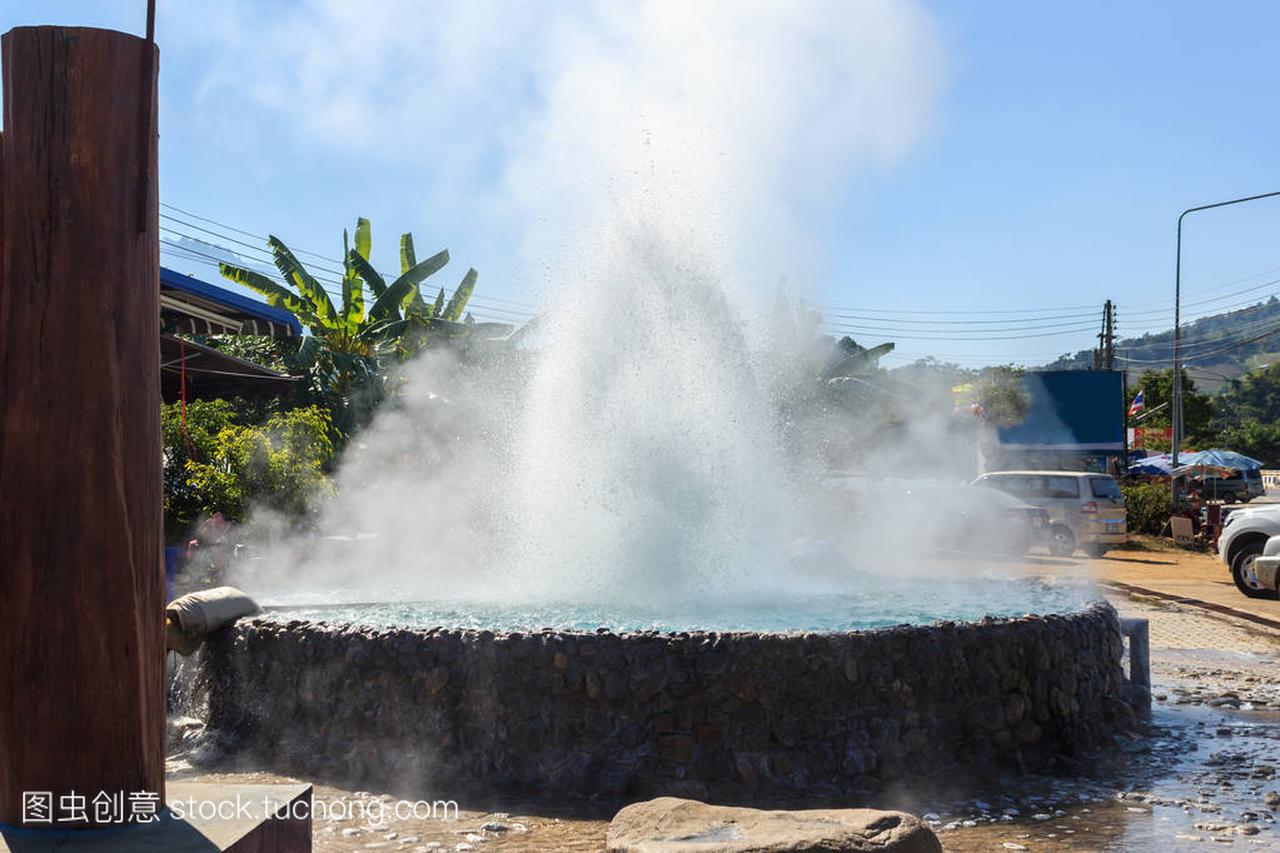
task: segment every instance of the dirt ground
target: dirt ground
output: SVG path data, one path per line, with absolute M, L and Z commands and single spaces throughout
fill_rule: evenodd
M 1196 849 L 1208 841 L 1254 849 L 1280 849 L 1275 807 L 1267 805 L 1267 794 L 1280 788 L 1275 769 L 1280 763 L 1280 630 L 1244 619 L 1247 614 L 1280 621 L 1280 602 L 1249 599 L 1237 592 L 1225 568 L 1212 555 L 1178 550 L 1146 539 L 1097 559 L 1061 559 L 1033 556 L 1005 568 L 1028 575 L 1094 579 L 1123 615 L 1149 619 L 1155 704 L 1152 737 L 1133 748 L 1137 755 L 1122 779 L 1017 779 L 966 802 L 930 803 L 887 797 L 875 802 L 847 804 L 908 809 L 929 819 L 948 851 L 1069 849 L 1080 850 Z M 457 816 L 397 819 L 390 813 L 397 800 L 390 792 L 354 792 L 316 784 L 313 797 L 330 814 L 314 821 L 313 836 L 316 850 L 601 851 L 612 808 L 462 801 Z M 170 760 L 170 778 L 250 782 L 284 781 L 273 774 L 195 770 L 178 754 Z M 1164 597 L 1135 594 L 1134 589 L 1146 590 Z M 1205 603 L 1235 612 L 1206 609 Z

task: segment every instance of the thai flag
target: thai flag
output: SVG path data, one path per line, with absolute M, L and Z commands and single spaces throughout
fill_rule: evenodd
M 1140 389 L 1134 399 L 1129 408 L 1128 415 L 1132 416 L 1144 410 L 1145 407 L 1143 390 Z

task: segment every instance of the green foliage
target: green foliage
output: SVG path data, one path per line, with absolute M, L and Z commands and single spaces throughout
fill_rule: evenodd
M 1214 410 L 1213 403 L 1208 396 L 1198 392 L 1194 381 L 1186 373 L 1184 368 L 1182 380 L 1184 428 L 1187 444 L 1194 445 L 1212 446 L 1215 442 L 1211 426 Z M 1145 409 L 1149 412 L 1162 404 L 1170 402 L 1172 394 L 1173 369 L 1144 372 L 1135 385 L 1131 382 L 1131 396 L 1140 389 L 1143 393 Z M 1170 425 L 1170 407 L 1141 420 L 1139 425 L 1146 427 L 1166 427 Z
M 1252 371 L 1232 381 L 1218 400 L 1218 408 L 1229 419 L 1239 421 L 1252 419 L 1268 423 L 1280 422 L 1280 363 Z
M 1280 423 L 1272 422 L 1264 422 L 1256 418 L 1247 418 L 1225 428 L 1220 435 L 1220 445 L 1258 460 L 1266 467 L 1280 466 Z
M 1268 466 L 1280 465 L 1280 363 L 1250 372 L 1230 382 L 1229 386 L 1214 402 L 1215 417 L 1213 423 L 1216 445 L 1226 447 L 1257 459 Z
M 162 407 L 162 428 L 165 446 L 164 505 L 168 534 L 171 540 L 192 525 L 200 516 L 220 512 L 231 521 L 243 521 L 255 505 L 267 506 L 298 522 L 306 516 L 316 500 L 332 491 L 324 472 L 334 453 L 329 414 L 319 407 L 305 407 L 271 415 L 259 425 L 244 423 L 236 405 L 227 400 L 195 401 L 188 404 L 186 439 L 181 432 L 181 403 Z
M 1024 370 L 1016 365 L 987 367 L 979 375 L 975 383 L 977 400 L 982 407 L 986 421 L 996 426 L 1012 426 L 1022 422 L 1030 409 L 1030 398 L 1023 381 Z
M 1128 528 L 1132 532 L 1159 535 L 1172 513 L 1172 500 L 1170 487 L 1164 484 L 1140 482 L 1120 484 L 1126 507 Z
M 371 229 L 368 219 L 357 220 L 353 247 L 348 233 L 344 229 L 343 274 L 341 284 L 342 306 L 336 309 L 326 290 L 279 238 L 271 235 L 267 241 L 283 282 L 254 271 L 224 263 L 219 266 L 223 276 L 263 295 L 270 304 L 293 312 L 309 332 L 293 352 L 282 354 L 281 361 L 289 372 L 306 380 L 302 398 L 329 408 L 337 434 L 348 435 L 367 421 L 388 391 L 385 385 L 389 363 L 406 358 L 425 346 L 451 343 L 474 335 L 476 326 L 464 312 L 479 275 L 471 268 L 446 304 L 443 287 L 431 304 L 424 299 L 420 289 L 423 281 L 446 265 L 450 257 L 446 249 L 418 263 L 411 234 L 404 234 L 400 244 L 401 274 L 389 284 L 370 263 Z
M 232 402 L 225 400 L 198 400 L 188 403 L 187 420 L 187 439 L 182 436 L 181 403 L 163 405 L 161 411 L 162 436 L 164 449 L 163 480 L 163 504 L 167 541 L 175 541 L 183 535 L 204 511 L 204 497 L 190 482 L 186 465 L 192 459 L 209 459 L 214 452 L 220 431 L 237 423 L 237 411 Z

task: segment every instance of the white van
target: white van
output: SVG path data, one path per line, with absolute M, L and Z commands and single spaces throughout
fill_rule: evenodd
M 1078 547 L 1091 556 L 1101 556 L 1112 546 L 1127 542 L 1127 516 L 1122 495 L 1114 478 L 1104 474 L 1064 471 L 1001 471 L 987 473 L 975 480 L 972 485 L 998 489 L 1031 505 L 1044 508 L 1050 515 L 1049 551 L 1056 556 L 1070 556 Z

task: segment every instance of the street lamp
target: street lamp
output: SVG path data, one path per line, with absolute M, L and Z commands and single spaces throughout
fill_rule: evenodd
M 1180 446 L 1183 436 L 1183 399 L 1182 394 L 1180 330 L 1180 288 L 1181 266 L 1181 239 L 1183 218 L 1190 213 L 1263 199 L 1280 196 L 1280 190 L 1186 209 L 1179 216 L 1177 222 L 1177 239 L 1175 281 L 1175 311 L 1173 371 L 1171 400 L 1172 404 L 1172 442 L 1171 465 L 1173 469 L 1178 467 Z

